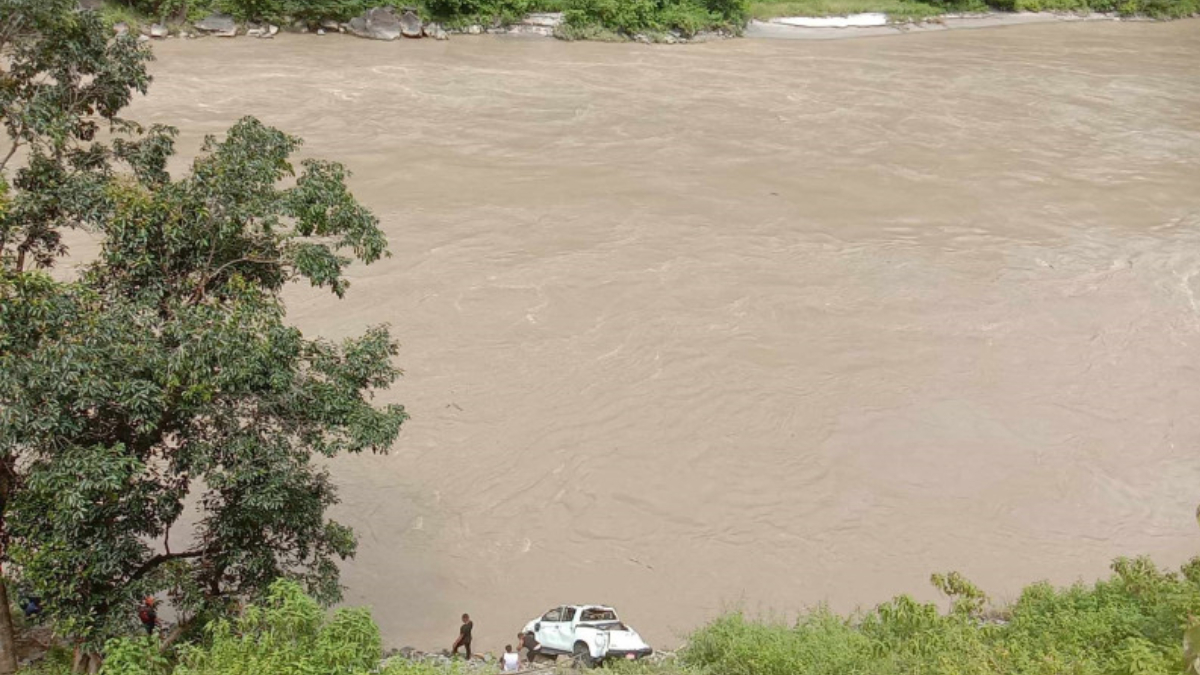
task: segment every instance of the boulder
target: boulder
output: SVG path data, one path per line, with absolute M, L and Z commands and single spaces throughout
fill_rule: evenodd
M 521 22 L 522 25 L 531 26 L 544 27 L 553 29 L 561 25 L 564 20 L 564 15 L 561 11 L 554 13 L 532 13 L 525 16 Z
M 389 41 L 397 39 L 401 36 L 403 29 L 401 21 L 390 8 L 374 8 L 367 11 L 361 16 L 353 18 L 347 25 L 350 33 L 363 38 Z
M 164 39 L 169 37 L 169 31 L 167 27 L 157 23 L 150 26 L 147 31 L 149 37 L 157 39 Z
M 479 25 L 472 25 L 467 28 L 467 33 L 471 35 L 479 35 L 484 32 L 483 27 Z
M 237 25 L 232 17 L 219 14 L 213 14 L 200 21 L 195 24 L 195 28 L 199 31 L 220 37 L 233 37 L 237 35 L 238 29 Z
M 320 28 L 327 30 L 337 30 L 340 28 L 340 24 L 335 20 L 329 19 L 325 19 L 320 22 Z
M 327 32 L 323 29 L 318 29 L 315 33 L 319 36 L 324 36 Z
M 437 40 L 445 40 L 449 39 L 447 32 L 437 23 L 430 23 L 424 25 L 422 29 L 424 36 L 430 38 Z
M 267 37 L 273 37 L 279 33 L 280 27 L 276 25 L 269 24 L 267 28 Z
M 422 35 L 422 21 L 415 11 L 409 10 L 405 10 L 399 18 L 401 33 L 404 37 L 415 38 L 420 38 Z

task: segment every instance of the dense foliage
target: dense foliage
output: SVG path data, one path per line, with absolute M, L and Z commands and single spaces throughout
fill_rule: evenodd
M 18 429 L 29 412 L 15 409 L 2 390 L 19 385 L 7 370 L 16 334 L 27 327 L 12 324 L 8 317 L 7 288 L 18 283 L 44 287 L 49 283 L 26 274 L 28 270 L 49 266 L 65 249 L 62 232 L 78 223 L 101 199 L 112 162 L 126 156 L 147 158 L 149 167 L 160 136 L 154 133 L 139 139 L 140 128 L 117 117 L 136 92 L 145 92 L 149 80 L 145 66 L 151 55 L 129 35 L 113 39 L 95 14 L 76 12 L 74 0 L 0 0 L 0 119 L 7 142 L 0 151 L 0 300 L 0 410 L 0 567 L 9 564 L 15 529 L 9 519 L 12 508 L 27 486 L 29 457 L 24 451 L 35 428 Z M 13 628 L 5 584 L 0 584 L 0 674 L 16 668 Z M 128 134 L 120 146 L 110 148 L 95 140 L 104 130 Z
M 146 90 L 145 52 L 129 37 L 111 38 L 92 13 L 76 11 L 74 0 L 0 0 L 0 46 L 5 59 L 0 77 L 0 111 L 11 149 L 0 164 L 0 552 L 6 576 L 43 601 L 45 618 L 86 652 L 130 628 L 138 597 L 167 590 L 182 621 L 220 614 L 232 600 L 255 596 L 280 576 L 297 579 L 319 600 L 330 603 L 340 597 L 337 562 L 356 550 L 352 532 L 325 517 L 337 491 L 315 457 L 388 449 L 407 416 L 401 406 L 373 406 L 371 393 L 394 382 L 396 346 L 382 326 L 338 344 L 307 338 L 285 323 L 281 289 L 297 279 L 343 296 L 348 286 L 344 270 L 354 260 L 371 263 L 387 253 L 376 218 L 349 193 L 343 166 L 311 158 L 294 167 L 291 158 L 301 141 L 247 117 L 221 138 L 209 138 L 186 176 L 174 179 L 165 169 L 175 150 L 173 128 L 143 129 L 116 117 L 135 92 Z M 59 281 L 44 272 L 65 252 L 64 231 L 87 228 L 102 244 L 98 255 L 73 281 Z M 0 583 L 0 672 L 12 667 L 11 621 Z M 198 515 L 193 526 L 179 526 L 189 503 Z
M 395 660 L 380 670 L 381 640 L 379 629 L 366 608 L 342 608 L 331 615 L 297 583 L 282 579 L 273 583 L 261 601 L 250 604 L 236 617 L 214 619 L 204 627 L 203 636 L 196 643 L 184 645 L 175 651 L 173 660 L 165 655 L 156 639 L 142 636 L 114 638 L 107 643 L 101 675 L 434 675 L 447 673 L 431 666 Z M 69 669 L 67 661 L 58 654 L 32 670 L 30 674 L 61 675 Z
M 935 576 L 934 582 L 955 599 L 951 612 L 901 596 L 862 615 L 846 618 L 820 608 L 803 616 L 794 625 L 750 620 L 738 613 L 723 617 L 693 634 L 683 660 L 702 675 L 885 675 L 889 673 L 1048 675 L 1060 673 L 1108 675 L 1166 675 L 1184 670 L 1183 635 L 1200 614 L 1200 560 L 1194 560 L 1177 573 L 1158 569 L 1147 559 L 1117 559 L 1112 577 L 1089 586 L 1081 584 L 1059 590 L 1043 582 L 1026 587 L 1016 603 L 999 611 L 988 612 L 981 592 L 957 575 Z
M 576 34 L 589 27 L 614 31 L 621 35 L 674 31 L 688 37 L 704 30 L 722 29 L 739 33 L 747 18 L 747 3 L 743 0 L 567 0 L 566 20 Z
M 89 225 L 104 237 L 101 255 L 77 282 L 60 284 L 37 272 L 11 273 L 0 282 L 0 385 L 0 451 L 19 457 L 24 476 L 9 505 L 10 556 L 61 631 L 93 643 L 122 630 L 137 596 L 160 590 L 173 589 L 176 607 L 190 613 L 217 608 L 226 596 L 252 594 L 283 574 L 301 578 L 322 601 L 338 598 L 336 559 L 354 553 L 353 534 L 323 515 L 337 497 L 325 470 L 313 464 L 310 457 L 388 448 L 406 415 L 398 405 L 377 409 L 369 403 L 370 390 L 388 386 L 398 374 L 389 362 L 396 348 L 382 327 L 340 344 L 308 340 L 284 322 L 279 291 L 296 277 L 341 295 L 346 290 L 344 249 L 368 263 L 383 254 L 385 243 L 374 219 L 347 191 L 341 166 L 309 159 L 290 188 L 276 184 L 294 171 L 289 160 L 299 141 L 247 118 L 220 140 L 210 138 L 188 177 L 174 181 L 161 170 L 172 149 L 166 138 L 126 175 L 111 176 L 89 210 Z M 189 498 L 198 499 L 199 523 L 171 536 Z

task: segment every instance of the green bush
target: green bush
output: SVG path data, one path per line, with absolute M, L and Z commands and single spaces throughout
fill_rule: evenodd
M 525 14 L 532 11 L 549 11 L 545 7 L 530 0 L 426 0 L 423 7 L 430 17 L 452 26 L 476 23 L 487 25 L 495 23 L 505 24 L 517 21 Z
M 577 29 L 589 26 L 597 26 L 629 36 L 636 33 L 676 31 L 688 37 L 704 30 L 725 29 L 739 31 L 745 22 L 748 10 L 747 0 L 566 0 L 566 22 Z
M 935 576 L 934 583 L 954 599 L 951 612 L 901 596 L 866 613 L 843 619 L 822 608 L 806 614 L 795 624 L 750 620 L 738 613 L 721 617 L 693 634 L 683 656 L 684 663 L 704 675 L 826 675 L 926 673 L 932 675 L 1056 675 L 1060 673 L 1108 675 L 1165 675 L 1183 670 L 1183 633 L 1200 615 L 1200 560 L 1191 562 L 1178 573 L 1160 570 L 1146 559 L 1118 559 L 1109 579 L 1087 586 L 1080 584 L 1060 590 L 1042 582 L 1027 587 L 1015 604 L 998 613 L 987 611 L 982 593 L 959 575 Z
M 173 675 L 363 675 L 377 668 L 381 655 L 381 640 L 379 631 L 368 610 L 362 608 L 340 609 L 327 621 L 324 611 L 316 601 L 306 595 L 298 583 L 283 580 L 274 582 L 263 605 L 249 607 L 234 621 L 222 619 L 209 624 L 207 645 L 185 648 Z

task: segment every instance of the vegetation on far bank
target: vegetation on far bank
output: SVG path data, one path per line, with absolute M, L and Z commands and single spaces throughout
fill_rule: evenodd
M 893 21 L 923 20 L 949 13 L 1044 11 L 1080 13 L 1098 12 L 1166 19 L 1200 15 L 1200 0 L 108 0 L 105 11 L 112 20 L 177 22 L 198 20 L 212 11 L 226 13 L 244 21 L 301 22 L 316 28 L 323 20 L 344 21 L 376 6 L 416 7 L 423 17 L 449 27 L 507 25 L 532 12 L 565 12 L 567 21 L 559 35 L 566 38 L 599 39 L 628 37 L 638 33 L 675 33 L 688 36 L 704 31 L 725 31 L 739 33 L 749 18 L 764 20 L 784 16 L 835 16 L 867 12 L 885 13 Z
M 984 594 L 959 574 L 934 575 L 933 583 L 952 600 L 948 611 L 901 596 L 865 612 L 843 617 L 822 607 L 804 613 L 794 622 L 753 618 L 730 612 L 693 632 L 676 656 L 663 662 L 605 663 L 606 671 L 627 675 L 1166 675 L 1189 672 L 1198 654 L 1185 644 L 1185 632 L 1195 641 L 1200 611 L 1200 558 L 1174 572 L 1160 569 L 1146 559 L 1118 559 L 1108 579 L 1059 589 L 1043 582 L 1027 586 L 1013 605 L 992 608 Z M 380 633 L 366 609 L 342 609 L 330 616 L 296 584 L 281 580 L 259 602 L 236 617 L 212 619 L 196 641 L 164 650 L 156 638 L 124 637 L 109 641 L 101 675 L 288 675 L 306 673 L 349 675 L 456 675 L 472 671 L 459 663 L 445 665 L 394 658 L 381 667 Z M 29 675 L 59 675 L 69 669 L 67 655 L 60 651 L 29 671 Z

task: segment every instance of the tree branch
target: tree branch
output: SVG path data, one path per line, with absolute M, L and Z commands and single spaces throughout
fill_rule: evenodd
M 179 559 L 196 558 L 204 555 L 210 551 L 206 548 L 204 549 L 195 550 L 176 553 L 166 553 L 157 555 L 149 559 L 130 576 L 126 583 L 131 583 L 137 580 L 164 563 Z
M 197 287 L 190 300 L 189 303 L 194 305 L 203 299 L 207 285 L 229 267 L 235 264 L 245 262 L 261 264 L 278 264 L 282 263 L 282 259 L 263 259 L 248 257 L 242 257 L 230 261 L 222 265 L 210 274 L 205 276 Z
M 9 151 L 2 161 L 0 161 L 0 171 L 3 171 L 6 167 L 8 163 L 15 154 L 21 145 L 20 140 L 14 140 L 14 141 Z

